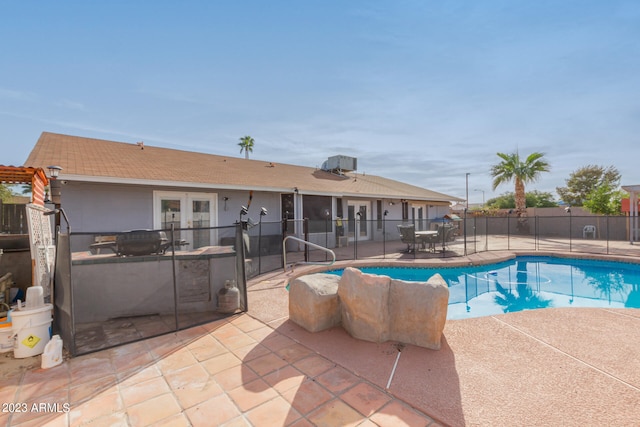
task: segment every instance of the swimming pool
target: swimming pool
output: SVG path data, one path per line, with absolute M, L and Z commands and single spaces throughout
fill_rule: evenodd
M 478 317 L 524 310 L 557 307 L 577 307 L 640 308 L 640 264 L 595 260 L 561 258 L 537 256 L 520 256 L 511 260 L 492 264 L 463 267 L 441 268 L 391 267 L 358 267 L 362 272 L 389 276 L 396 279 L 414 281 L 425 281 L 438 272 L 448 282 L 450 293 L 447 319 L 460 319 Z M 326 273 L 341 274 L 342 270 L 333 270 Z

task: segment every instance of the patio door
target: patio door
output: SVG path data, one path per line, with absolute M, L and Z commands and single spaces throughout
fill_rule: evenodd
M 370 239 L 369 230 L 369 215 L 371 208 L 370 202 L 360 201 L 348 201 L 347 206 L 348 213 L 347 216 L 347 226 L 349 241 L 353 241 L 357 239 L 358 241 Z
M 175 231 L 174 240 L 186 240 L 188 249 L 195 249 L 205 246 L 217 245 L 216 233 L 211 228 L 217 226 L 217 212 L 216 203 L 217 195 L 212 193 L 154 192 L 154 229 L 170 229 L 173 223 Z
M 416 230 L 426 230 L 426 214 L 427 210 L 425 204 L 411 204 L 411 218 L 413 223 L 415 224 Z

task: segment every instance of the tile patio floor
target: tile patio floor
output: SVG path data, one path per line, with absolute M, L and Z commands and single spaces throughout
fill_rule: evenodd
M 326 426 L 369 425 L 437 425 L 431 418 L 393 397 L 377 386 L 246 314 L 187 330 L 71 359 L 59 366 L 47 370 L 35 369 L 3 379 L 0 401 L 19 403 L 27 408 L 27 413 L 0 414 L 0 422 L 12 426 L 190 426 L 267 426 L 286 425 L 299 426 L 322 425 Z M 35 404 L 38 410 L 42 406 L 43 412 L 31 411 Z
M 249 312 L 183 331 L 74 358 L 48 370 L 34 369 L 1 376 L 0 402 L 17 404 L 28 412 L 0 412 L 0 424 L 11 426 L 428 426 L 596 425 L 637 426 L 640 414 L 640 309 L 550 309 L 447 322 L 440 352 L 391 342 L 379 344 L 353 340 L 340 327 L 311 335 L 287 320 L 286 276 L 275 272 L 249 282 Z

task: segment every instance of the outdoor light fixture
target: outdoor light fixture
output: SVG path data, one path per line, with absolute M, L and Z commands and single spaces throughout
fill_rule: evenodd
M 383 214 L 383 216 L 387 216 L 389 212 L 388 210 L 385 210 Z
M 62 169 L 63 168 L 59 166 L 54 165 L 46 167 L 49 171 L 51 178 L 49 184 L 50 196 L 50 200 L 54 205 L 57 211 L 61 206 L 61 184 L 65 183 L 57 180 L 59 174 Z M 56 214 L 55 218 L 55 224 L 57 228 L 60 224 L 60 216 Z M 54 212 L 57 214 L 59 212 Z M 49 196 L 46 197 L 49 198 Z
M 51 178 L 56 179 L 59 175 L 60 172 L 63 168 L 59 166 L 53 165 L 52 166 L 48 166 L 47 169 L 49 170 Z
M 248 208 L 244 206 L 242 206 L 241 209 L 240 213 L 240 217 L 241 217 L 248 214 Z
M 266 216 L 268 212 L 266 208 L 262 207 L 260 212 L 260 216 Z

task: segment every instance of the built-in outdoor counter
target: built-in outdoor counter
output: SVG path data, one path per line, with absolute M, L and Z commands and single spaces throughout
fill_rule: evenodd
M 175 309 L 174 301 L 177 294 L 178 313 L 188 313 L 214 311 L 217 307 L 217 292 L 224 287 L 227 280 L 237 281 L 236 268 L 236 253 L 232 246 L 210 246 L 191 251 L 175 251 L 175 265 L 170 251 L 164 254 L 120 257 L 115 254 L 101 254 L 95 255 L 88 252 L 72 253 L 71 270 L 75 323 L 98 322 L 125 317 L 173 314 Z M 174 294 L 174 275 L 176 290 Z
M 30 248 L 29 236 L 25 234 L 0 234 L 0 249 L 4 253 L 0 260 L 0 278 L 8 273 L 12 273 L 12 281 L 16 284 L 12 286 L 22 289 L 25 294 L 27 288 L 32 285 L 32 268 Z

